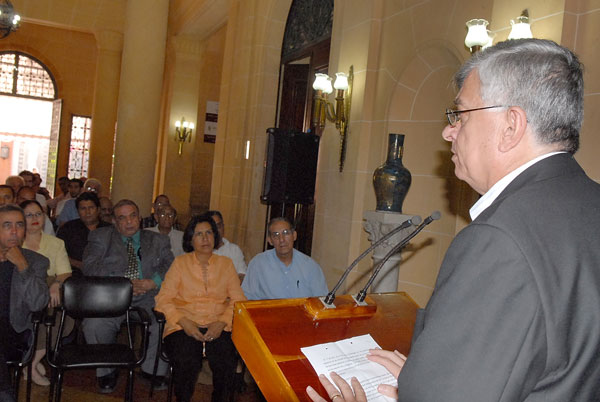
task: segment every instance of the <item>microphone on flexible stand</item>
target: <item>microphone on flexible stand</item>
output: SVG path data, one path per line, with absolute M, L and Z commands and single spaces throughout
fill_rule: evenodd
M 391 249 L 379 263 L 374 267 L 374 271 L 373 273 L 364 287 L 354 298 L 358 304 L 362 303 L 365 300 L 368 288 L 370 287 L 384 265 L 392 255 L 396 254 L 399 251 L 413 238 L 425 228 L 429 224 L 433 221 L 440 219 L 441 215 L 439 211 L 434 211 L 431 215 L 426 218 L 418 227 L 395 246 Z
M 406 229 L 414 225 L 418 225 L 422 222 L 422 218 L 416 215 L 405 221 L 399 226 L 391 231 L 373 244 L 353 261 L 351 265 L 347 268 L 335 286 L 325 297 L 321 297 L 320 299 L 327 308 L 335 308 L 333 302 L 336 296 L 336 292 L 352 270 L 366 255 L 383 242 L 402 230 Z

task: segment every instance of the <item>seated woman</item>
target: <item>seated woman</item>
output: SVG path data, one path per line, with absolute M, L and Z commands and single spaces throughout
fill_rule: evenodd
M 43 232 L 45 219 L 45 215 L 40 204 L 34 200 L 23 201 L 20 206 L 24 211 L 26 222 L 26 233 L 23 248 L 29 249 L 38 253 L 48 258 L 50 262 L 47 274 L 47 279 L 50 295 L 49 307 L 52 308 L 61 304 L 60 295 L 60 288 L 62 284 L 71 274 L 71 268 L 63 241 L 53 236 Z M 46 352 L 45 347 L 45 336 L 39 336 L 36 351 L 32 364 L 32 381 L 37 384 L 43 386 L 47 386 L 51 383 L 45 375 L 45 367 L 40 363 Z M 65 324 L 71 326 L 74 322 L 70 321 Z M 69 332 L 70 328 L 66 327 L 65 333 Z
M 216 225 L 209 215 L 200 215 L 192 218 L 184 232 L 183 247 L 186 253 L 176 258 L 167 272 L 159 293 L 156 297 L 156 310 L 163 312 L 167 320 L 163 336 L 167 353 L 173 363 L 175 392 L 178 402 L 187 402 L 191 400 L 198 375 L 202 367 L 203 356 L 207 358 L 213 373 L 213 385 L 212 402 L 227 400 L 233 390 L 233 381 L 236 365 L 235 348 L 231 339 L 231 334 L 234 302 L 246 299 L 241 288 L 239 279 L 231 259 L 213 254 L 214 246 L 219 243 L 219 235 Z

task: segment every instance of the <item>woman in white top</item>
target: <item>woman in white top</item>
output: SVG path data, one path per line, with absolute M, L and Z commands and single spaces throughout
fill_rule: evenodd
M 34 200 L 28 200 L 19 204 L 24 211 L 26 222 L 26 236 L 22 247 L 39 253 L 49 259 L 49 264 L 47 281 L 49 286 L 50 298 L 49 307 L 52 308 L 61 304 L 60 295 L 60 288 L 62 284 L 72 273 L 70 264 L 63 240 L 47 234 L 43 232 L 45 219 L 45 215 L 40 204 Z M 43 335 L 38 343 L 32 364 L 32 379 L 37 385 L 47 386 L 51 383 L 45 375 L 45 367 L 40 363 L 46 352 L 44 338 Z

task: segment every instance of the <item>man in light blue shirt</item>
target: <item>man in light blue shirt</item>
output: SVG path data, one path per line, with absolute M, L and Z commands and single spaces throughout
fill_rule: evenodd
M 310 257 L 293 248 L 297 235 L 291 223 L 286 218 L 280 217 L 272 219 L 268 226 L 268 233 L 267 240 L 274 248 L 257 255 L 249 263 L 247 273 L 242 284 L 242 288 L 246 296 L 250 300 L 313 297 L 314 296 L 325 296 L 329 291 L 321 267 Z

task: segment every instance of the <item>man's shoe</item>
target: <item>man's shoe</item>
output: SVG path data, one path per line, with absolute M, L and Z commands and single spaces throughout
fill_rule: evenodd
M 118 374 L 118 370 L 114 370 L 113 372 L 107 375 L 97 378 L 98 382 L 99 392 L 105 394 L 112 393 L 117 385 Z
M 154 390 L 159 391 L 165 390 L 168 388 L 168 384 L 167 380 L 165 376 L 154 376 L 151 374 L 141 371 L 141 377 L 145 380 L 149 382 L 154 384 Z

